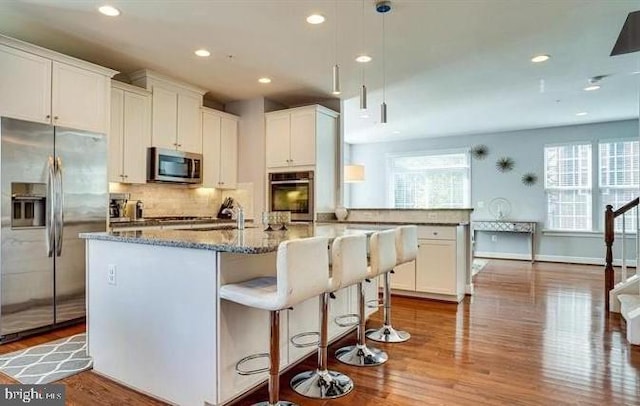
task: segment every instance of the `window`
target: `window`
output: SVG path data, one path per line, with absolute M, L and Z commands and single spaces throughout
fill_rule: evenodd
M 639 175 L 639 141 L 619 141 L 599 144 L 599 181 L 601 209 L 599 213 L 604 213 L 607 204 L 611 204 L 616 209 L 637 197 L 640 186 Z M 635 232 L 636 224 L 636 210 L 632 209 L 625 214 L 626 232 Z M 615 230 L 622 231 L 622 215 L 616 219 Z
M 468 151 L 459 151 L 438 154 L 428 153 L 394 156 L 389 156 L 390 188 L 390 199 L 393 208 L 462 208 L 470 206 L 470 160 Z
M 592 227 L 592 157 L 591 144 L 570 144 L 545 147 L 544 154 L 545 189 L 547 198 L 547 228 L 558 230 L 590 231 Z

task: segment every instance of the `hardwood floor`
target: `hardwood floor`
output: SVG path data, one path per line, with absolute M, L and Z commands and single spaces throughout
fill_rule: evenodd
M 389 353 L 390 359 L 384 366 L 372 368 L 354 368 L 339 363 L 331 357 L 335 349 L 354 340 L 353 335 L 330 347 L 330 367 L 349 374 L 357 386 L 353 393 L 343 398 L 330 401 L 316 401 L 298 396 L 289 389 L 288 382 L 295 373 L 315 367 L 315 357 L 311 357 L 284 375 L 281 380 L 282 398 L 304 405 L 512 405 L 640 405 L 640 348 L 628 345 L 625 339 L 625 328 L 618 315 L 605 315 L 602 295 L 603 267 L 492 260 L 475 278 L 476 295 L 467 298 L 458 306 L 447 303 L 394 297 L 393 317 L 394 325 L 412 332 L 412 339 L 404 344 L 380 345 Z M 159 405 L 163 404 L 89 372 L 83 372 L 66 380 L 68 405 Z M 0 347 L 1 354 L 81 331 L 79 326 Z M 233 405 L 241 406 L 266 398 L 266 385 Z M 12 382 L 9 378 L 0 374 L 0 383 Z M 368 325 L 375 326 L 380 322 L 377 316 Z

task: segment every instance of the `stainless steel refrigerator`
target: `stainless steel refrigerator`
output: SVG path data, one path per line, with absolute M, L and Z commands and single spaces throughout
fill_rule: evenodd
M 107 180 L 107 144 L 105 135 L 5 118 L 1 118 L 0 128 L 1 148 L 0 165 L 1 189 L 0 211 L 1 215 L 0 342 L 6 342 L 27 334 L 82 320 L 86 314 L 85 295 L 85 243 L 77 237 L 80 232 L 106 231 L 108 185 Z

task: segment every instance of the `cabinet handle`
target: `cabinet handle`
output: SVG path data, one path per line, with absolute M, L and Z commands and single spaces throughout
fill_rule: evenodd
M 124 175 L 124 178 L 128 178 L 128 175 Z
M 58 120 L 60 118 L 58 116 L 54 116 L 54 120 Z
M 50 119 L 51 117 L 51 115 L 46 115 L 46 119 Z

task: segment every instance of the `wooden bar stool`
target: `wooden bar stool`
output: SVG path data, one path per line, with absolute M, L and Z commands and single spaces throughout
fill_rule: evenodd
M 384 315 L 383 326 L 378 329 L 374 329 L 367 331 L 366 337 L 375 341 L 389 343 L 397 343 L 406 341 L 411 337 L 408 332 L 395 330 L 391 324 L 391 297 L 390 274 L 398 263 L 397 246 L 399 245 L 401 258 L 404 262 L 405 256 L 410 258 L 412 246 L 412 237 L 416 240 L 415 252 L 417 255 L 417 228 L 413 229 L 414 225 L 397 229 L 387 230 L 377 233 L 379 235 L 374 244 L 373 236 L 371 242 L 370 253 L 372 273 L 384 276 L 384 286 L 383 307 Z M 410 250 L 405 249 L 406 246 Z M 407 240 L 405 244 L 405 237 Z
M 338 267 L 341 275 L 341 286 L 346 287 L 357 283 L 358 295 L 358 314 L 349 314 L 336 317 L 336 324 L 345 327 L 351 326 L 357 323 L 357 340 L 356 344 L 338 349 L 335 354 L 339 361 L 349 365 L 358 366 L 377 366 L 385 363 L 388 359 L 387 353 L 375 348 L 368 347 L 365 338 L 365 303 L 364 280 L 374 277 L 367 266 L 366 236 L 353 236 L 342 241 L 339 247 L 334 243 L 332 254 L 334 273 Z M 349 323 L 340 321 L 349 318 L 357 319 L 356 323 Z M 377 238 L 375 234 L 371 237 L 373 244 L 377 244 Z
M 344 396 L 351 392 L 354 386 L 352 380 L 345 374 L 327 369 L 328 359 L 328 325 L 330 294 L 343 286 L 344 269 L 354 265 L 354 260 L 366 260 L 366 236 L 362 236 L 347 236 L 335 238 L 332 245 L 331 277 L 328 281 L 326 290 L 320 297 L 320 336 L 318 348 L 318 363 L 316 369 L 299 373 L 291 380 L 290 384 L 293 390 L 304 396 L 317 399 L 330 399 Z M 362 244 L 364 248 L 364 256 L 358 249 Z M 302 333 L 298 336 L 306 335 L 309 333 Z M 296 344 L 293 336 L 292 343 Z
M 279 400 L 279 365 L 280 361 L 279 332 L 279 312 L 325 292 L 329 278 L 329 268 L 328 239 L 323 237 L 314 237 L 283 242 L 278 246 L 276 268 L 276 277 L 261 277 L 238 283 L 224 285 L 220 287 L 220 298 L 244 305 L 269 311 L 271 336 L 269 354 L 254 354 L 239 360 L 235 367 L 238 373 L 246 375 L 263 372 L 267 369 L 243 370 L 241 367 L 244 362 L 263 356 L 268 356 L 270 360 L 269 374 L 269 400 L 255 404 L 255 406 L 297 406 L 292 402 Z

